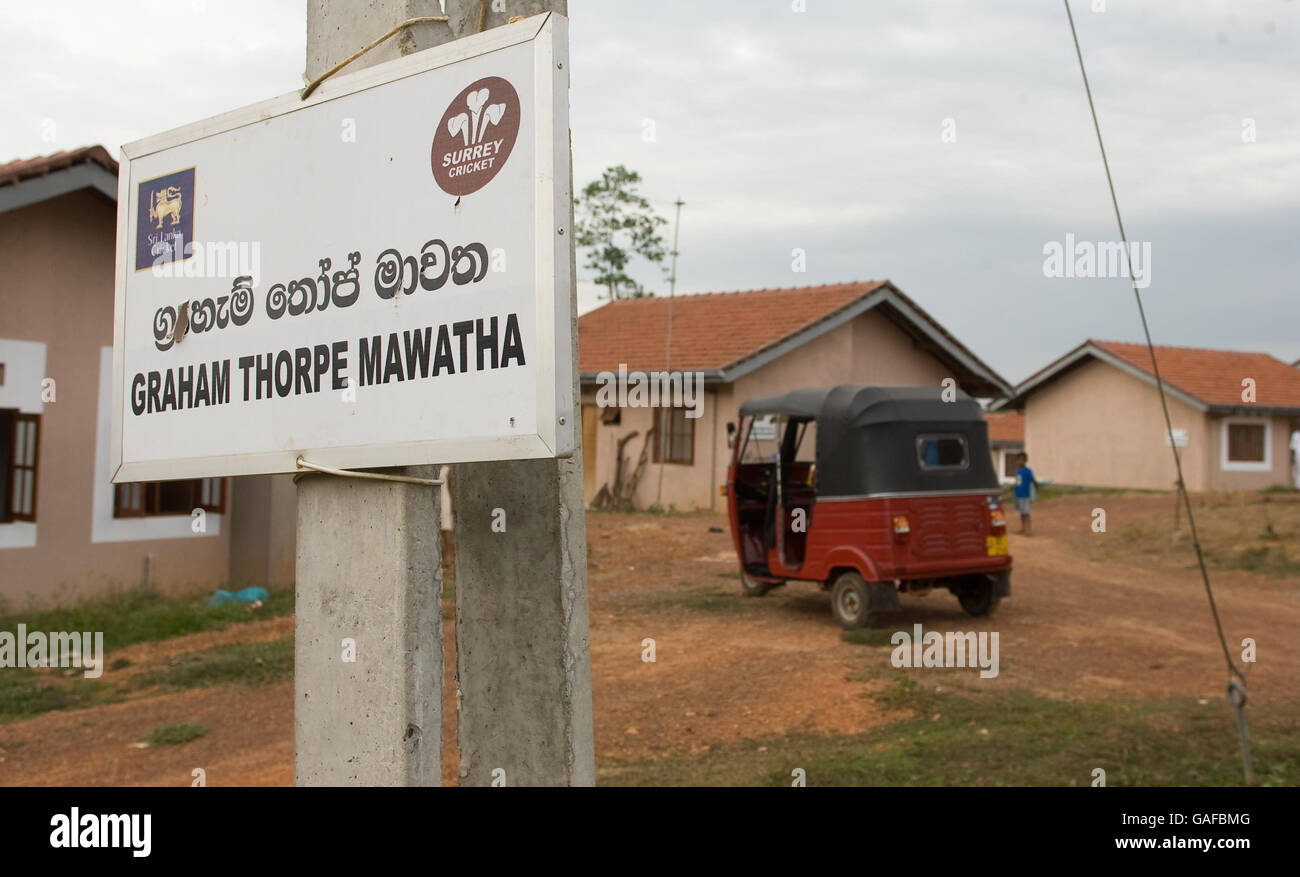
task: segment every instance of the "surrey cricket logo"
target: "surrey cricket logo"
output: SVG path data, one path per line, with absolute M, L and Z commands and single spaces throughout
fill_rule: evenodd
M 195 168 L 190 168 L 140 183 L 138 191 L 136 265 L 137 271 L 163 264 L 182 261 L 192 255 L 192 249 L 187 249 L 193 241 L 194 213 Z
M 520 120 L 520 102 L 514 87 L 502 77 L 487 77 L 467 86 L 451 103 L 444 113 L 434 137 L 432 148 L 432 171 L 438 186 L 450 195 L 461 196 L 475 192 L 487 185 L 499 172 L 511 153 L 519 132 Z

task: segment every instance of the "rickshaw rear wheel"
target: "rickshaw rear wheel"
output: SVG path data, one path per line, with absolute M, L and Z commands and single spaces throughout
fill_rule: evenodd
M 957 594 L 961 607 L 970 615 L 978 617 L 992 614 L 1002 599 L 994 594 L 994 584 L 992 579 L 986 576 L 982 576 L 965 582 L 957 589 Z
M 741 582 L 743 591 L 746 596 L 755 597 L 760 597 L 765 595 L 775 588 L 780 586 L 779 583 L 762 581 L 752 578 L 742 569 L 740 575 Z
M 831 601 L 832 613 L 843 628 L 850 630 L 869 626 L 875 617 L 871 611 L 868 586 L 860 574 L 856 572 L 845 572 L 836 579 L 832 588 Z

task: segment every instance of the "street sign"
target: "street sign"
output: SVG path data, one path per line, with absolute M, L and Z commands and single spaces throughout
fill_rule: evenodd
M 567 21 L 559 15 L 541 15 L 357 72 L 328 78 L 305 102 L 297 92 L 124 146 L 119 177 L 114 353 L 113 481 L 123 482 L 295 471 L 298 455 L 315 464 L 350 468 L 568 456 L 574 448 L 569 205 Z

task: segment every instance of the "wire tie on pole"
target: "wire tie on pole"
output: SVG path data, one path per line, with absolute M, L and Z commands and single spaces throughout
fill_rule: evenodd
M 1247 701 L 1246 689 L 1242 682 L 1236 679 L 1230 679 L 1227 688 L 1227 695 L 1229 700 L 1235 708 L 1238 728 L 1242 749 L 1243 766 L 1247 784 L 1254 784 L 1253 768 L 1248 729 L 1244 712 L 1244 707 Z
M 425 486 L 440 487 L 445 483 L 445 478 L 426 479 L 409 476 L 396 475 L 341 469 L 310 463 L 300 455 L 296 458 L 296 465 L 299 470 L 307 470 L 340 477 L 413 484 Z
M 385 41 L 403 30 L 416 24 L 440 22 L 445 23 L 449 21 L 449 17 L 445 15 L 416 17 L 405 20 L 377 39 L 365 46 L 306 85 L 301 94 L 301 99 L 306 100 L 322 82 Z

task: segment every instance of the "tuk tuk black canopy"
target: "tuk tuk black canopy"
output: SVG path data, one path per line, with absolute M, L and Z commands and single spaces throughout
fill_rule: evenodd
M 815 487 L 819 498 L 876 496 L 884 494 L 938 492 L 998 492 L 1000 488 L 992 460 L 985 421 L 979 403 L 959 390 L 953 401 L 944 401 L 939 387 L 878 387 L 843 385 L 828 389 L 797 390 L 783 395 L 748 401 L 740 407 L 741 416 L 782 415 L 794 421 L 816 421 L 816 454 Z M 950 454 L 953 440 L 960 440 L 964 450 L 960 463 L 923 457 L 935 453 L 936 444 L 948 440 Z

